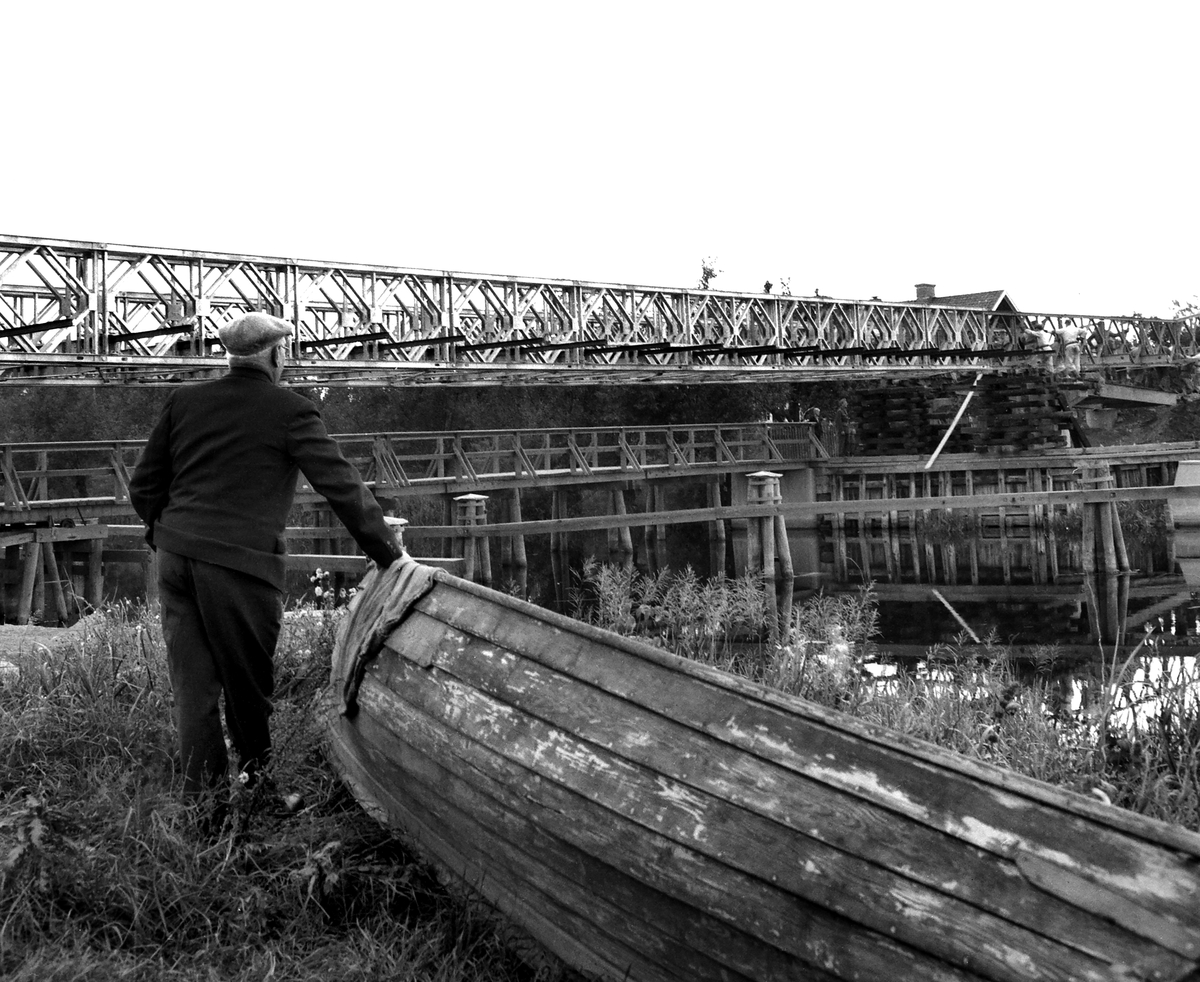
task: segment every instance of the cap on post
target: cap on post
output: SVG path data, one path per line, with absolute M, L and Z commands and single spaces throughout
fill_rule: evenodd
M 226 324 L 219 329 L 219 337 L 222 345 L 229 354 L 240 356 L 247 356 L 259 353 L 277 344 L 281 339 L 291 336 L 293 332 L 292 325 L 286 321 L 268 314 L 257 312 L 244 315 Z

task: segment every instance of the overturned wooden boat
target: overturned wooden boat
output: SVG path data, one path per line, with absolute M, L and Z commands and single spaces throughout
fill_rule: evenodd
M 602 978 L 642 980 L 1133 980 L 1200 980 L 1200 836 L 925 744 L 559 615 L 413 561 L 371 575 L 341 629 L 335 657 L 329 739 L 333 763 L 363 803 L 441 869 L 461 878 L 571 967 Z

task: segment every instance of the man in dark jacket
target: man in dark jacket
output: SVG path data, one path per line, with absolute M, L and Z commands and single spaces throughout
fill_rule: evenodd
M 401 549 L 371 492 L 328 434 L 313 402 L 280 385 L 290 324 L 256 312 L 230 322 L 219 332 L 231 368 L 222 378 L 181 388 L 170 395 L 130 481 L 131 504 L 148 527 L 147 540 L 157 552 L 162 619 L 187 796 L 220 786 L 227 777 L 228 762 L 217 704 L 224 694 L 226 722 L 245 782 L 253 784 L 270 755 L 269 719 L 273 686 L 273 657 L 281 625 L 286 556 L 285 529 L 300 471 L 329 503 L 367 555 L 382 567 L 400 557 Z

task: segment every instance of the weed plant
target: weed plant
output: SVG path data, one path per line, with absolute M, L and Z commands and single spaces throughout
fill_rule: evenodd
M 1018 666 L 994 635 L 977 644 L 962 635 L 951 643 L 933 645 L 919 664 L 880 664 L 876 649 L 878 603 L 870 584 L 855 594 L 816 594 L 795 605 L 787 640 L 773 648 L 761 643 L 764 623 L 761 584 L 752 578 L 702 583 L 691 573 L 646 575 L 628 568 L 588 564 L 583 568 L 576 615 L 622 633 L 637 635 L 674 652 L 741 673 L 776 688 L 968 756 L 990 761 L 1034 778 L 1200 832 L 1200 666 L 1191 661 L 1158 658 L 1150 625 L 1142 645 L 1121 665 L 1108 660 L 1089 676 L 1068 672 L 1052 646 L 1038 650 L 1032 663 Z M 753 657 L 740 656 L 757 633 Z
M 676 654 L 728 669 L 742 659 L 747 649 L 760 649 L 759 639 L 765 623 L 766 611 L 761 580 L 751 575 L 734 580 L 701 580 L 690 567 L 677 574 L 665 569 L 655 573 L 643 573 L 632 565 L 601 564 L 590 558 L 582 566 L 572 598 L 572 615 L 623 635 L 635 635 Z
M 0 678 L 0 976 L 15 980 L 300 980 L 529 980 L 536 974 L 514 955 L 485 913 L 450 895 L 351 799 L 323 760 L 319 712 L 339 610 L 309 607 L 287 613 L 278 652 L 274 776 L 280 788 L 301 793 L 309 806 L 287 819 L 269 813 L 248 793 L 234 799 L 233 818 L 218 836 L 202 834 L 202 814 L 180 803 L 170 692 L 157 617 L 126 604 L 109 609 L 74 643 L 8 655 L 19 669 Z
M 1173 528 L 1165 503 L 1157 501 L 1118 501 L 1117 508 L 1123 534 L 1127 540 L 1139 540 L 1151 542 L 1161 542 Z M 1082 535 L 1082 512 L 1077 508 L 1055 507 L 1051 512 L 1046 522 L 1058 537 L 1077 539 Z

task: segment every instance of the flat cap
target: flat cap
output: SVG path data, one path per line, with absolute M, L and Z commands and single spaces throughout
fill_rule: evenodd
M 219 329 L 219 336 L 222 346 L 231 354 L 241 356 L 252 355 L 268 349 L 293 333 L 291 324 L 281 319 L 268 314 L 255 312 L 247 314 L 226 324 Z

